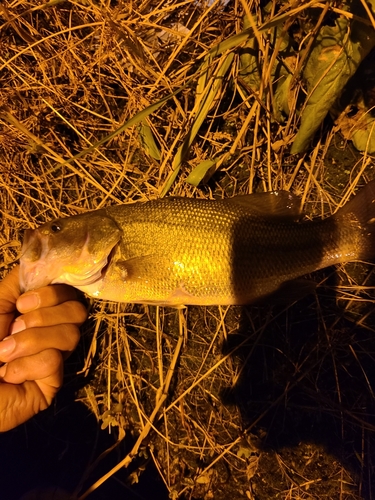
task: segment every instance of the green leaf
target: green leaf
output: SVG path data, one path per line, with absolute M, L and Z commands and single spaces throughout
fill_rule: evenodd
M 217 159 L 207 159 L 209 160 L 204 160 L 197 165 L 192 171 L 187 178 L 186 182 L 196 187 L 202 182 L 207 182 L 214 172 L 215 172 L 216 168 Z
M 149 156 L 150 156 L 159 162 L 161 158 L 161 154 L 159 149 L 156 143 L 151 129 L 146 120 L 142 120 L 139 126 L 139 133 L 142 145 Z
M 352 132 L 352 136 L 351 138 L 356 149 L 360 151 L 365 151 L 370 154 L 373 154 L 375 151 L 375 118 L 368 112 L 363 112 L 361 118 L 359 118 L 358 122 Z
M 293 79 L 293 75 L 289 74 L 288 76 L 283 78 L 278 82 L 276 90 L 274 97 L 274 106 L 273 113 L 276 120 L 281 123 L 284 119 L 284 116 L 288 116 L 290 112 L 289 100 L 291 95 L 290 90 L 290 86 Z
M 323 26 L 319 32 L 308 60 L 303 75 L 307 83 L 308 95 L 305 107 L 301 116 L 301 126 L 294 140 L 291 152 L 293 154 L 305 151 L 314 135 L 335 101 L 341 94 L 348 81 L 353 75 L 364 58 L 375 45 L 375 32 L 372 26 L 367 25 L 356 20 L 350 20 L 342 17 L 337 19 L 334 26 Z M 360 2 L 355 1 L 351 7 L 356 12 L 360 11 L 366 17 Z M 371 1 L 374 7 L 375 0 Z
M 214 100 L 218 97 L 220 91 L 226 74 L 230 68 L 235 54 L 231 52 L 221 58 L 215 68 L 214 72 L 208 78 L 207 73 L 211 57 L 208 55 L 202 64 L 201 78 L 198 79 L 197 86 L 199 92 L 196 93 L 196 103 L 192 112 L 193 120 L 192 126 L 187 132 L 185 139 L 177 151 L 172 164 L 172 173 L 163 187 L 161 194 L 162 197 L 166 195 L 172 185 L 178 174 L 182 163 L 186 156 L 192 143 L 197 135 L 202 124 L 206 118 Z M 203 90 L 202 79 L 207 82 Z
M 242 49 L 240 49 L 240 74 L 241 78 L 245 81 L 247 85 L 255 91 L 260 88 L 260 75 L 258 61 L 258 54 L 259 50 L 258 45 L 256 38 L 253 36 L 248 39 L 248 40 Z M 244 27 L 247 29 L 249 26 L 249 21 L 246 15 L 244 17 Z

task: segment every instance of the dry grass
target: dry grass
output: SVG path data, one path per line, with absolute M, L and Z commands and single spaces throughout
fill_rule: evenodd
M 314 20 L 335 9 L 325 2 L 271 2 L 267 15 L 257 2 L 234 0 L 225 9 L 219 0 L 209 6 L 200 1 L 51 1 L 46 3 L 4 0 L 0 7 L 0 114 L 1 274 L 5 274 L 18 259 L 23 230 L 58 216 L 67 216 L 105 205 L 166 196 L 227 197 L 256 190 L 287 189 L 301 195 L 307 214 L 330 215 L 352 195 L 356 187 L 375 177 L 369 154 L 355 152 L 330 125 L 323 129 L 306 155 L 290 156 L 288 151 L 299 125 L 297 97 L 304 93 L 299 71 L 305 62 L 301 51 L 286 55 L 274 32 L 281 26 L 294 33 L 295 45 L 307 48 L 314 35 Z M 322 282 L 317 294 L 291 306 L 251 308 L 192 308 L 182 311 L 127 305 L 95 303 L 91 309 L 91 346 L 83 372 L 88 383 L 78 396 L 92 409 L 102 427 L 110 427 L 120 442 L 128 432 L 134 437 L 134 446 L 116 468 L 121 468 L 136 460 L 140 467 L 129 479 L 142 481 L 143 458 L 153 460 L 172 498 L 326 499 L 373 499 L 374 413 L 374 364 L 375 348 L 371 269 L 354 265 L 314 277 Z M 273 120 L 274 84 L 273 67 L 277 62 L 289 68 L 296 80 L 289 102 L 291 113 L 284 121 Z M 256 89 L 257 74 L 247 74 L 243 66 L 252 50 L 261 69 Z M 209 164 L 211 179 L 197 187 L 185 181 L 193 171 L 193 183 L 206 175 Z M 252 41 L 244 27 L 244 14 L 256 34 Z M 87 491 L 75 492 L 83 500 L 99 485 L 95 484 Z

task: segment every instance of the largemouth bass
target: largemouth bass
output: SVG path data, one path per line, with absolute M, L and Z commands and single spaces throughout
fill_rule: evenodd
M 42 225 L 37 230 L 26 230 L 20 262 L 21 289 L 25 291 L 54 283 L 67 283 L 96 298 L 120 302 L 155 304 L 172 306 L 189 305 L 222 305 L 247 304 L 273 293 L 288 281 L 322 268 L 343 262 L 372 259 L 375 254 L 375 181 L 372 181 L 334 215 L 323 220 L 301 221 L 298 216 L 299 199 L 286 191 L 239 196 L 224 200 L 206 200 L 183 198 L 169 198 L 108 207 L 80 215 L 57 219 Z

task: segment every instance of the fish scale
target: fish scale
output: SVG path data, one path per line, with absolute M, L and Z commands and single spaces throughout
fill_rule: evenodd
M 54 220 L 33 231 L 26 231 L 22 252 L 20 275 L 22 289 L 27 290 L 52 283 L 65 283 L 73 285 L 93 297 L 121 302 L 145 303 L 175 306 L 188 305 L 223 305 L 251 303 L 278 290 L 283 284 L 303 275 L 333 264 L 373 258 L 375 251 L 373 222 L 375 217 L 375 181 L 372 181 L 334 215 L 325 219 L 304 220 L 298 215 L 299 199 L 284 191 L 241 196 L 223 200 L 205 200 L 186 198 L 171 198 L 113 206 L 67 218 Z

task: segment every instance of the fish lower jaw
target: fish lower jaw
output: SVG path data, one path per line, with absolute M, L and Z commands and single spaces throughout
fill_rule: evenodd
M 21 258 L 20 265 L 20 271 L 19 275 L 20 283 L 20 290 L 22 294 L 30 290 L 33 290 L 41 287 L 46 286 L 52 283 L 52 279 L 46 271 L 46 268 L 42 262 L 34 263 L 24 262 Z
M 90 264 L 90 266 L 85 266 L 84 263 L 76 265 L 73 267 L 69 265 L 62 268 L 63 272 L 51 282 L 52 284 L 62 283 L 70 285 L 78 289 L 83 290 L 83 287 L 88 287 L 92 286 L 95 290 L 104 280 L 110 261 L 108 257 L 104 257 L 106 258 L 99 260 L 94 264 Z
M 95 272 L 97 273 L 82 276 L 67 272 L 60 275 L 51 282 L 53 284 L 62 283 L 70 285 L 76 288 L 81 289 L 81 287 L 93 285 L 96 286 L 97 283 L 101 281 L 101 270 Z
M 101 296 L 101 292 L 103 285 L 103 279 L 100 279 L 95 282 L 89 284 L 75 285 L 73 286 L 86 294 L 91 297 L 99 299 L 104 299 L 106 298 Z

